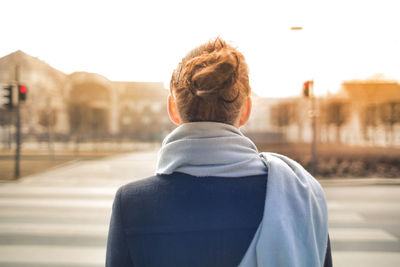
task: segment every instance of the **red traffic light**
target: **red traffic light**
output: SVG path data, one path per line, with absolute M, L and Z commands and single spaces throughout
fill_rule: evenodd
M 304 97 L 308 97 L 312 96 L 313 92 L 313 80 L 309 80 L 305 82 L 304 81 L 303 88 L 303 95 Z
M 303 96 L 305 97 L 309 97 L 310 95 L 309 85 L 309 81 L 305 81 L 307 82 L 304 82 L 303 87 Z
M 21 94 L 25 94 L 27 90 L 26 86 L 22 85 L 20 86 L 19 87 L 19 91 Z
M 23 85 L 19 85 L 18 89 L 19 93 L 19 99 L 20 101 L 24 101 L 26 100 L 27 88 L 27 87 Z

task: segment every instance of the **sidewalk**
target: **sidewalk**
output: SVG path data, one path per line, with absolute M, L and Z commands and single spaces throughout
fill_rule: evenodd
M 67 163 L 62 166 L 53 168 L 43 172 L 27 176 L 13 182 L 17 183 L 30 184 L 50 183 L 55 184 L 60 183 L 64 185 L 96 187 L 101 186 L 118 186 L 139 179 L 145 178 L 153 175 L 154 173 L 157 157 L 157 150 L 149 150 L 112 156 L 92 161 L 80 161 Z

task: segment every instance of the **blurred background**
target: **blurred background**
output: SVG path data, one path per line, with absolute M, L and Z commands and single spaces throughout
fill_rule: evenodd
M 20 104 L 21 153 L 49 154 L 52 160 L 76 158 L 82 157 L 82 151 L 108 154 L 124 150 L 129 151 L 139 143 L 160 142 L 173 127 L 167 116 L 166 107 L 170 75 L 182 57 L 192 48 L 216 36 L 221 36 L 244 53 L 250 68 L 250 79 L 253 92 L 254 108 L 250 123 L 242 130 L 255 141 L 263 151 L 275 151 L 288 154 L 301 162 L 319 176 L 366 176 L 397 177 L 400 170 L 400 71 L 400 25 L 395 1 L 338 1 L 331 3 L 316 1 L 283 1 L 279 3 L 250 1 L 245 4 L 238 2 L 219 2 L 185 3 L 181 1 L 149 1 L 145 3 L 126 1 L 109 2 L 105 1 L 37 1 L 3 1 L 0 21 L 3 26 L 0 51 L 0 83 L 3 95 L 0 113 L 0 141 L 4 157 L 12 158 L 17 130 L 15 110 L 7 108 L 7 87 L 22 85 L 26 93 Z M 307 149 L 307 143 L 313 143 L 315 150 Z M 5 168 L 12 162 L 2 161 L 1 165 Z M 1 179 L 12 178 L 3 172 Z M 291 143 L 283 147 L 280 143 Z M 28 170 L 22 168 L 23 175 Z M 49 161 L 46 166 L 54 165 Z
M 166 109 L 170 75 L 180 60 L 188 51 L 211 38 L 219 36 L 238 48 L 246 57 L 250 70 L 253 104 L 251 119 L 241 130 L 255 142 L 260 150 L 282 153 L 302 163 L 325 186 L 332 216 L 333 242 L 338 266 L 375 266 L 384 259 L 387 266 L 400 266 L 400 219 L 398 183 L 400 176 L 400 21 L 397 1 L 245 1 L 116 1 L 0 1 L 0 91 L 0 218 L 0 266 L 98 266 L 103 261 L 105 240 L 110 209 L 115 190 L 121 184 L 153 174 L 157 150 L 165 136 L 175 127 L 169 120 Z M 73 249 L 77 245 L 86 248 L 96 247 L 88 252 L 93 258 L 88 259 Z M 39 256 L 53 250 L 55 259 L 47 261 Z M 26 251 L 26 261 L 19 256 L 18 251 Z M 72 208 L 79 208 L 78 215 Z

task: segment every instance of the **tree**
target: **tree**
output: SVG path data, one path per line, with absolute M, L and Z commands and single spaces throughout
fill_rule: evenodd
M 283 102 L 279 103 L 273 107 L 272 106 L 271 113 L 271 121 L 274 125 L 279 127 L 281 130 L 285 132 L 285 135 L 287 135 L 287 128 L 289 125 L 298 121 L 298 107 L 295 101 L 291 102 Z
M 0 109 L 0 126 L 7 126 L 12 124 L 12 111 L 8 109 Z
M 75 104 L 70 104 L 68 107 L 69 122 L 70 130 L 71 135 L 75 137 L 76 141 L 79 141 L 82 130 L 84 118 L 85 114 L 83 105 Z
M 339 100 L 331 100 L 333 101 L 327 103 L 325 107 L 325 121 L 327 125 L 331 125 L 331 124 L 335 125 L 336 129 L 336 142 L 340 143 L 341 141 L 341 131 L 342 127 L 347 120 L 348 120 L 349 114 L 349 107 L 347 102 Z
M 363 130 L 364 138 L 364 139 L 369 140 L 370 138 L 368 134 L 368 130 L 370 127 L 374 129 L 378 124 L 378 109 L 376 105 L 368 105 L 362 109 L 361 116 L 361 125 Z
M 53 134 L 54 136 L 54 126 L 56 125 L 57 121 L 57 110 L 52 108 L 44 108 L 46 109 L 39 110 L 38 119 L 39 117 L 39 124 L 45 128 L 47 133 L 48 147 L 50 153 L 53 158 L 54 155 L 54 149 L 53 145 L 54 141 Z
M 11 149 L 12 137 L 11 133 L 12 117 L 12 111 L 8 109 L 0 109 L 0 125 L 1 127 L 6 129 L 7 130 L 2 132 L 4 133 L 3 139 L 7 144 L 8 149 Z
M 39 117 L 39 124 L 44 127 L 47 128 L 53 127 L 56 125 L 57 119 L 57 110 L 50 108 L 49 109 L 45 109 L 39 110 L 38 119 Z
M 395 124 L 400 122 L 400 102 L 388 102 L 381 104 L 379 107 L 379 115 L 380 119 L 387 129 L 388 128 L 389 128 L 390 136 L 390 143 L 393 144 L 394 140 L 394 136 L 393 129 Z

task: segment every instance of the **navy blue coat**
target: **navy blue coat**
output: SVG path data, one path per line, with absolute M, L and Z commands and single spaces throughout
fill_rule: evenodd
M 235 266 L 239 264 L 252 240 L 257 228 L 262 220 L 267 180 L 265 175 L 236 178 L 206 177 L 196 177 L 180 173 L 175 174 L 154 176 L 125 185 L 118 190 L 114 201 L 107 245 L 106 267 L 113 267 L 137 266 L 141 267 L 180 266 L 213 266 L 217 267 Z M 330 246 L 328 246 L 325 267 L 331 266 L 331 257 Z

